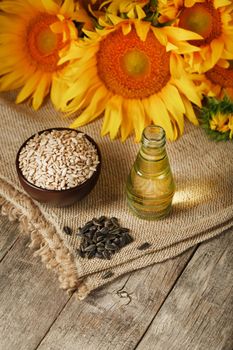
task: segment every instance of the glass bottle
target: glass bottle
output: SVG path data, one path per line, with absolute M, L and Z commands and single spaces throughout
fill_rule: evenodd
M 126 186 L 127 198 L 130 209 L 139 217 L 149 220 L 159 219 L 167 215 L 171 209 L 172 200 L 175 190 L 175 186 L 165 147 L 166 139 L 164 129 L 158 126 L 152 125 L 145 128 L 142 135 L 142 143 L 139 152 L 128 177 Z

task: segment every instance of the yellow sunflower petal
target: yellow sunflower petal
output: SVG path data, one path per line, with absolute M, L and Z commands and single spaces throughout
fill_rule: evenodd
M 102 85 L 98 82 L 93 81 L 93 83 L 91 87 L 86 93 L 84 92 L 80 92 L 80 94 L 76 96 L 73 100 L 69 101 L 68 101 L 63 98 L 57 107 L 57 108 L 62 110 L 64 113 L 65 111 L 67 116 L 77 111 L 80 111 L 87 107 L 91 102 L 94 94 L 98 89 Z
M 122 25 L 122 31 L 124 35 L 126 35 L 130 33 L 131 29 L 131 24 L 129 23 L 124 23 L 126 24 Z
M 40 80 L 33 94 L 32 105 L 35 110 L 37 110 L 41 105 L 45 96 L 48 94 L 49 87 L 51 82 L 51 76 L 46 74 L 44 74 L 40 79 Z
M 186 111 L 185 114 L 190 121 L 191 122 L 195 125 L 198 125 L 199 123 L 195 113 L 194 112 L 191 102 L 184 96 L 182 98 L 185 108 Z
M 174 27 L 170 26 L 165 26 L 167 27 L 162 28 L 166 35 L 172 39 L 175 39 L 176 41 L 193 40 L 199 40 L 203 38 L 198 34 L 194 32 L 181 28 Z
M 51 92 L 50 94 L 51 100 L 54 106 L 58 109 L 60 109 L 60 106 L 63 106 L 63 100 L 64 94 L 67 90 L 68 89 L 68 85 L 66 81 L 59 76 L 53 78 L 51 86 Z
M 141 22 L 136 20 L 135 23 L 135 28 L 137 33 L 139 37 L 142 41 L 145 41 L 148 33 L 150 29 L 150 23 L 148 22 Z
M 166 35 L 163 31 L 160 30 L 160 28 L 152 27 L 151 29 L 153 32 L 155 36 L 158 40 L 163 46 L 167 46 L 168 40 L 167 36 Z
M 33 0 L 27 0 L 27 5 L 30 5 L 31 8 L 37 11 L 41 11 L 40 12 L 44 11 L 44 7 L 42 1 L 40 0 L 35 1 Z M 52 0 L 48 0 L 50 1 Z
M 3 15 L 0 14 L 0 27 L 1 33 L 6 34 L 6 33 L 11 34 L 11 33 L 15 35 L 16 35 L 22 31 L 22 20 L 20 20 L 16 17 L 18 16 L 10 15 L 7 17 Z M 24 19 L 23 22 L 24 24 Z
M 136 8 L 137 17 L 140 21 L 141 20 L 146 17 L 146 15 L 142 8 L 140 6 L 136 5 L 136 6 L 135 10 Z
M 92 121 L 101 115 L 101 114 L 104 110 L 109 97 L 109 93 L 107 92 L 105 87 L 101 86 L 100 86 L 93 96 L 92 100 L 88 106 L 81 114 L 70 126 L 76 128 L 81 126 Z
M 111 22 L 115 25 L 116 25 L 122 22 L 124 20 L 119 17 L 111 14 L 107 14 L 107 16 Z
M 16 100 L 16 103 L 20 103 L 29 97 L 33 93 L 35 89 L 38 84 L 40 77 L 40 73 L 36 72 L 38 73 L 34 74 L 28 79 L 23 87 L 19 93 Z
M 74 1 L 72 0 L 65 0 L 59 12 L 64 15 L 69 16 L 67 17 L 71 17 L 74 11 Z
M 28 5 L 22 2 L 21 3 L 17 2 L 7 1 L 2 2 L 4 1 L 0 2 L 0 10 L 4 11 L 5 12 L 14 14 L 18 14 L 19 12 L 23 14 L 25 12 L 26 12 L 25 15 L 32 12 L 32 9 L 27 6 Z
M 179 79 L 183 76 L 184 72 L 184 68 L 183 65 L 178 57 L 178 56 L 173 54 L 170 58 L 170 68 L 171 74 L 173 78 Z
M 33 72 L 33 71 L 28 63 L 26 62 L 24 57 L 20 57 L 15 55 L 12 56 L 7 58 L 8 59 L 3 59 L 1 60 L 0 71 L 0 75 L 3 75 L 12 71 L 12 66 L 15 66 L 15 68 L 18 64 L 22 66 L 22 75 L 24 75 L 24 72 Z
M 141 140 L 141 136 L 143 131 L 145 127 L 145 110 L 144 110 L 142 102 L 139 100 L 134 99 L 130 99 L 127 101 L 128 107 L 128 118 L 130 118 L 129 114 L 130 112 L 133 126 L 135 133 L 135 141 L 138 142 Z
M 0 77 L 0 91 L 6 91 L 12 89 L 16 89 L 20 87 L 24 83 L 26 78 L 25 77 L 22 73 L 21 71 L 16 71 L 14 72 L 7 72 L 9 73 L 2 77 Z
M 128 102 L 127 100 L 123 100 L 122 111 L 123 118 L 122 119 L 121 128 L 120 133 L 121 131 L 121 141 L 124 142 L 129 136 L 133 131 L 133 124 L 131 118 L 128 117 L 128 113 L 130 113 L 129 109 Z
M 57 14 L 59 12 L 59 8 L 58 4 L 57 4 L 52 0 L 37 0 L 38 4 L 41 1 L 43 5 L 43 9 L 46 9 L 46 13 L 47 12 L 51 14 Z M 29 0 L 32 1 L 34 0 Z
M 121 97 L 116 95 L 117 96 L 114 96 L 107 102 L 105 110 L 103 126 L 102 127 L 101 134 L 103 135 L 107 135 L 105 134 L 110 133 L 110 138 L 113 139 L 117 136 L 122 120 L 122 99 Z
M 82 99 L 83 93 L 81 92 L 86 91 L 90 83 L 90 81 L 91 79 L 93 86 L 97 80 L 95 79 L 96 74 L 95 70 L 91 69 L 88 69 L 83 76 L 82 76 L 68 88 L 64 91 L 64 99 L 68 101 L 71 100 L 76 97 L 77 98 L 78 94 Z
M 168 110 L 176 121 L 182 134 L 184 129 L 184 118 L 183 113 L 184 115 L 185 109 L 182 100 L 178 91 L 177 88 L 171 85 L 166 85 L 168 86 L 164 87 L 160 94 L 160 98 L 162 99 Z
M 180 132 L 179 127 L 176 121 L 177 120 L 174 120 L 171 116 L 171 121 L 173 126 L 173 130 L 174 140 L 175 140 L 180 136 Z
M 219 8 L 225 6 L 231 5 L 231 0 L 214 0 L 214 2 L 215 8 Z
M 53 32 L 59 34 L 57 33 L 62 33 L 64 29 L 64 24 L 60 21 L 58 21 L 56 22 L 51 25 L 50 24 L 50 28 Z
M 201 106 L 201 103 L 200 98 L 197 93 L 195 87 L 194 83 L 186 76 L 185 75 L 179 79 L 171 79 L 171 84 L 173 84 L 189 99 L 194 103 L 199 106 Z
M 210 45 L 212 49 L 211 62 L 212 60 L 212 66 L 214 66 L 218 61 L 221 57 L 223 50 L 224 46 L 224 42 L 220 39 L 216 39 L 212 41 Z
M 148 98 L 143 101 L 147 115 L 152 120 L 154 124 L 160 126 L 164 129 L 166 133 L 166 137 L 170 140 L 174 140 L 173 127 L 167 109 L 160 97 L 156 95 L 155 95 Z
M 17 34 L 7 33 L 1 33 L 0 36 L 0 44 L 7 44 L 11 42 L 13 42 L 17 39 L 18 35 Z

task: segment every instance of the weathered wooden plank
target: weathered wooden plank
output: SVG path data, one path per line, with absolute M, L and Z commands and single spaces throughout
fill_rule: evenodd
M 49 332 L 38 348 L 38 350 L 95 350 L 100 349 L 123 350 L 133 349 L 148 326 L 174 284 L 192 255 L 195 248 L 194 248 L 176 258 L 133 273 L 120 279 L 95 293 L 94 295 L 81 302 L 77 301 L 73 296 L 51 328 Z
M 0 261 L 2 260 L 7 253 L 11 248 L 17 239 L 19 235 L 18 226 L 17 222 L 10 222 L 7 217 L 0 215 Z
M 137 350 L 176 350 L 180 349 L 185 350 L 233 350 L 233 233 L 233 229 L 226 234 L 206 243 L 203 243 L 198 249 L 164 304 L 137 348 Z
M 60 312 L 69 298 L 65 292 L 60 290 L 56 278 L 52 272 L 45 269 L 42 265 L 39 258 L 35 259 L 32 255 L 33 253 L 30 249 L 26 247 L 28 243 L 28 237 L 20 237 L 2 261 L 0 265 L 0 349 L 9 350 L 34 350 Z

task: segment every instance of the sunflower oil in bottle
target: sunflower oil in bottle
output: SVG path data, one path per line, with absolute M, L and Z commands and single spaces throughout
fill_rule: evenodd
M 175 190 L 175 186 L 165 147 L 166 139 L 164 129 L 158 126 L 152 125 L 144 129 L 142 137 L 142 143 L 139 152 L 128 177 L 126 185 L 126 191 L 128 204 L 134 214 L 141 218 L 149 220 L 154 220 L 162 218 L 170 212 L 171 208 L 173 195 Z

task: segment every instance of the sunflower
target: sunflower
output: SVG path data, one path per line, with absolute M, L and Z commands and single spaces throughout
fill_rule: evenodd
M 221 100 L 212 97 L 210 98 L 206 98 L 206 102 L 200 111 L 199 116 L 200 121 L 202 126 L 206 132 L 213 140 L 220 141 L 232 140 L 233 136 L 233 102 L 226 96 Z
M 211 96 L 215 96 L 218 98 L 222 98 L 227 95 L 233 102 L 233 61 L 220 60 L 213 68 L 203 74 L 197 75 L 195 79 L 198 86 L 198 88 L 203 95 Z
M 203 37 L 203 40 L 197 40 L 191 41 L 192 44 L 200 47 L 200 51 L 186 54 L 185 59 L 192 68 L 193 71 L 204 72 L 212 68 L 220 58 L 229 58 L 233 59 L 233 36 L 232 13 L 232 0 L 178 0 L 174 1 L 168 0 L 167 6 L 163 6 L 160 8 L 161 14 L 160 21 L 163 22 L 170 20 L 176 20 L 174 25 L 176 25 L 182 28 L 193 31 L 199 34 Z
M 68 48 L 71 41 L 77 38 L 77 31 L 71 19 L 74 14 L 74 5 L 73 0 L 65 0 L 61 6 L 61 1 L 45 0 L 39 0 L 35 1 L 29 0 L 4 0 L 0 2 L 0 36 L 0 91 L 5 91 L 15 89 L 22 88 L 17 97 L 16 102 L 19 103 L 32 96 L 32 104 L 34 109 L 38 109 L 41 105 L 45 96 L 49 93 L 50 89 L 54 100 L 58 99 L 63 90 L 63 86 L 60 78 L 69 64 L 58 65 L 59 57 L 59 53 L 64 51 Z
M 104 120 L 102 128 L 102 135 L 109 133 L 112 140 L 120 133 L 123 141 L 135 130 L 136 142 L 140 140 L 142 132 L 145 126 L 154 123 L 164 128 L 169 139 L 173 140 L 183 133 L 184 125 L 184 114 L 195 124 L 198 123 L 193 110 L 191 102 L 200 106 L 200 98 L 195 90 L 195 86 L 189 74 L 185 72 L 184 65 L 181 54 L 199 49 L 186 42 L 186 40 L 197 40 L 201 37 L 195 33 L 179 28 L 169 27 L 159 28 L 153 27 L 150 23 L 137 20 L 123 20 L 114 16 L 110 16 L 113 23 L 112 27 L 107 27 L 101 30 L 96 29 L 96 32 L 87 32 L 83 42 L 73 43 L 68 53 L 59 62 L 63 64 L 72 58 L 72 73 L 63 77 L 69 82 L 70 86 L 61 98 L 57 107 L 66 112 L 71 113 L 82 109 L 82 114 L 73 122 L 72 127 L 78 127 L 92 121 L 104 112 Z

